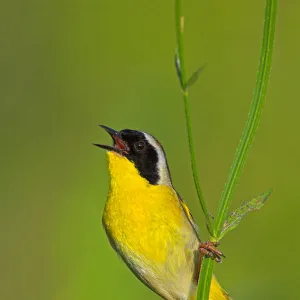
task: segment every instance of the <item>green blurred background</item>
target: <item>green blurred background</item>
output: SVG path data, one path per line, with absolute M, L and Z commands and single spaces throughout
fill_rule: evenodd
M 175 44 L 173 1 L 14 0 L 0 2 L 0 106 L 1 162 L 0 217 L 1 226 L 0 269 L 0 299 L 13 300 L 158 299 L 158 297 L 137 281 L 109 246 L 100 222 L 108 187 L 108 177 L 104 152 L 92 146 L 92 142 L 110 143 L 110 137 L 96 125 L 105 124 L 116 129 L 130 128 L 144 130 L 156 136 L 165 146 L 175 186 L 190 207 L 200 227 L 202 238 L 208 238 L 194 188 L 191 174 L 181 93 L 173 64 Z M 286 0 L 280 2 L 272 74 L 259 131 L 234 198 L 233 209 L 241 202 L 273 187 L 274 192 L 263 210 L 246 218 L 238 229 L 227 235 L 220 246 L 228 258 L 214 269 L 219 280 L 235 299 L 298 299 L 299 263 L 299 165 L 300 161 L 299 120 L 299 63 L 300 43 L 298 38 L 300 1 Z M 190 91 L 193 124 L 201 183 L 210 210 L 214 212 L 225 182 L 232 159 L 247 116 L 255 82 L 261 43 L 265 1 L 189 1 L 185 1 L 186 29 L 185 39 L 187 68 L 190 74 L 199 66 L 207 64 L 197 83 Z

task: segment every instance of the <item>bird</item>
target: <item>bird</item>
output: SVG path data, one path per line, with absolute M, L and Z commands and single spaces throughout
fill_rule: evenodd
M 111 246 L 140 281 L 163 299 L 170 300 L 194 300 L 197 296 L 197 287 L 202 259 L 205 255 L 221 263 L 223 253 L 215 248 L 218 243 L 208 242 L 202 242 L 199 237 L 198 230 L 191 213 L 187 206 L 175 189 L 172 182 L 169 168 L 164 148 L 156 138 L 148 133 L 136 130 L 126 129 L 118 131 L 103 125 L 99 125 L 112 137 L 113 145 L 93 144 L 107 151 L 108 167 L 110 177 L 109 190 L 102 218 L 102 223 Z M 231 299 L 213 275 L 209 296 L 209 300 L 220 300 Z

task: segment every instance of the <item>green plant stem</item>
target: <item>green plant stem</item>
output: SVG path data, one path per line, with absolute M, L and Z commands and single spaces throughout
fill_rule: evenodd
M 196 189 L 198 198 L 202 209 L 206 218 L 207 225 L 211 232 L 211 220 L 209 212 L 205 203 L 202 191 L 199 182 L 199 178 L 197 168 L 195 150 L 192 132 L 192 129 L 190 113 L 189 99 L 187 83 L 187 78 L 185 69 L 184 58 L 183 31 L 184 33 L 184 17 L 182 11 L 182 0 L 175 0 L 175 15 L 176 25 L 177 45 L 180 73 L 180 78 L 183 90 L 183 96 L 185 111 L 186 122 L 188 138 L 190 155 L 191 159 L 191 164 L 194 182 Z
M 270 73 L 274 39 L 277 8 L 277 0 L 267 0 L 266 4 L 263 37 L 259 67 L 253 101 L 252 101 L 246 125 L 237 149 L 221 199 L 218 204 L 217 213 L 213 225 L 213 229 L 215 240 L 219 239 L 223 225 L 228 215 L 228 210 L 236 186 L 248 153 L 258 127 L 262 107 L 265 97 Z M 208 300 L 214 262 L 210 259 L 204 259 L 199 280 L 198 295 L 197 300 Z

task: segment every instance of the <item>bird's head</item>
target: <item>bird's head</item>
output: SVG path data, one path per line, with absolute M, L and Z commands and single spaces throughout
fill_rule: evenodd
M 141 131 L 126 129 L 119 131 L 117 131 L 103 125 L 99 125 L 109 133 L 113 140 L 113 145 L 93 144 L 108 151 L 111 176 L 124 176 L 128 175 L 127 173 L 135 172 L 149 183 L 153 185 L 172 185 L 168 166 L 164 150 L 161 144 L 151 135 Z

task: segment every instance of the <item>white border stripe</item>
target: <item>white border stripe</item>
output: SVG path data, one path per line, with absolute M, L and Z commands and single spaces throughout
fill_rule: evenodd
M 144 135 L 149 144 L 153 146 L 153 147 L 156 151 L 158 155 L 158 160 L 157 167 L 159 174 L 159 179 L 158 184 L 172 186 L 172 185 L 165 155 L 163 149 L 162 149 L 160 144 L 155 140 L 156 139 L 149 134 L 144 132 L 143 133 Z

